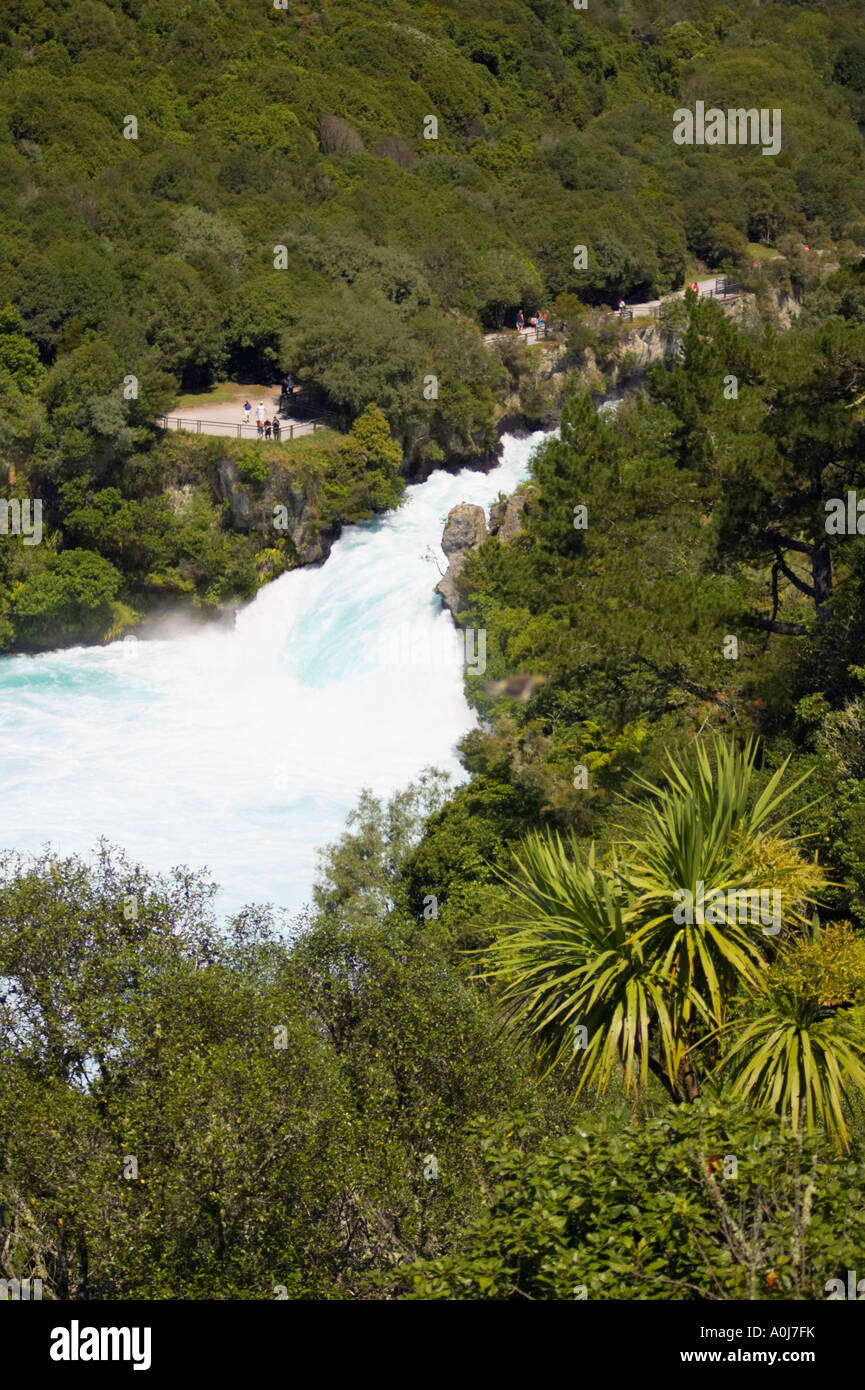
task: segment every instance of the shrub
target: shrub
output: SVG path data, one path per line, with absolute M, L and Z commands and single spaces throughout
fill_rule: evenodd
M 501 1128 L 485 1135 L 486 1181 L 491 1189 L 484 1212 L 461 1239 L 459 1253 L 413 1264 L 400 1281 L 400 1295 L 410 1299 L 671 1299 L 824 1299 L 829 1280 L 857 1267 L 865 1239 L 865 1210 L 849 1199 L 865 1182 L 865 1163 L 823 1158 L 816 1145 L 792 1137 L 770 1116 L 725 1103 L 702 1102 L 693 1107 L 669 1108 L 617 1133 L 601 1120 L 585 1118 L 576 1133 L 550 1143 L 532 1157 L 521 1151 L 519 1132 L 504 1139 Z

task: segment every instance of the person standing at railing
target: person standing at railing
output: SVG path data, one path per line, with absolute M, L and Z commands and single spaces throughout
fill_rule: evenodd
M 279 441 L 280 437 L 280 422 L 278 416 L 274 415 L 272 422 L 272 431 L 274 440 Z

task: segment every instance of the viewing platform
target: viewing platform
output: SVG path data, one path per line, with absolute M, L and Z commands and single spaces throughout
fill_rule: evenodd
M 263 420 L 279 421 L 279 438 L 272 434 L 267 442 L 287 442 L 332 426 L 331 421 L 323 415 L 312 418 L 290 414 L 291 407 L 297 408 L 302 392 L 298 387 L 293 398 L 282 394 L 278 387 L 257 384 L 239 386 L 235 383 L 221 383 L 216 393 L 202 393 L 199 398 L 186 396 L 175 409 L 157 417 L 155 423 L 162 430 L 254 440 L 261 438 L 257 426 L 259 406 L 263 409 Z M 249 420 L 245 419 L 244 402 L 249 402 Z
M 668 295 L 651 301 L 630 305 L 611 311 L 626 322 L 643 317 L 658 319 L 663 304 L 684 297 L 690 286 L 686 286 Z M 725 304 L 733 302 L 741 296 L 742 290 L 727 276 L 712 276 L 696 282 L 700 298 L 714 298 Z M 505 335 L 517 333 L 529 345 L 543 341 L 549 334 L 549 327 L 544 323 L 535 327 L 527 325 L 518 330 L 505 327 L 495 332 L 483 335 L 485 345 L 490 346 L 499 338 Z
M 233 422 L 202 417 L 193 417 L 183 412 L 178 411 L 156 417 L 156 425 L 163 430 L 180 430 L 197 434 L 219 435 L 238 438 L 253 439 L 260 438 L 256 422 Z M 271 436 L 269 442 L 283 442 L 330 427 L 326 421 L 321 419 L 305 420 L 279 417 L 279 437 Z
M 531 345 L 543 341 L 547 335 L 546 325 L 535 327 L 528 325 L 518 330 L 504 327 L 494 332 L 483 335 L 483 340 L 486 345 L 490 345 L 495 340 L 503 335 L 517 332 L 527 345 Z
M 737 284 L 727 276 L 709 278 L 694 282 L 698 287 L 699 299 L 714 298 L 723 303 L 732 302 L 740 297 L 742 292 Z M 656 300 L 624 307 L 618 311 L 620 317 L 628 321 L 641 317 L 658 318 L 663 304 L 676 299 L 683 299 L 690 285 Z

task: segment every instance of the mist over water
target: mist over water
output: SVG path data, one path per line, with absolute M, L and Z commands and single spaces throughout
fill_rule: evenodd
M 526 440 L 505 436 L 502 462 L 492 473 L 433 474 L 426 483 L 410 488 L 401 509 L 345 530 L 323 567 L 297 570 L 269 584 L 238 616 L 234 629 L 191 629 L 171 638 L 0 659 L 0 847 L 35 853 L 48 844 L 59 853 L 89 852 L 103 835 L 151 870 L 207 866 L 221 887 L 218 908 L 228 913 L 249 902 L 270 901 L 294 911 L 310 900 L 317 849 L 338 836 L 362 786 L 386 796 L 412 780 L 427 765 L 437 765 L 462 780 L 455 744 L 477 722 L 463 695 L 463 669 L 441 655 L 454 645 L 452 620 L 433 591 L 439 573 L 424 555 L 430 547 L 444 570 L 440 539 L 448 510 L 461 501 L 487 506 L 524 479 L 539 433 Z M 385 664 L 383 643 L 401 633 L 403 651 L 410 632 L 414 664 Z

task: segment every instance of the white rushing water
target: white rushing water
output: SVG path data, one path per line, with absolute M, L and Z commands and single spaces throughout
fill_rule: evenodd
M 193 628 L 166 639 L 0 659 L 0 847 L 35 853 L 48 843 L 60 853 L 88 853 L 102 835 L 151 870 L 207 866 L 221 887 L 218 906 L 228 913 L 249 902 L 272 902 L 295 911 L 309 900 L 318 848 L 339 835 L 362 787 L 387 796 L 432 764 L 460 776 L 455 744 L 476 721 L 464 698 L 462 666 L 440 656 L 454 641 L 452 620 L 433 591 L 439 575 L 424 555 L 430 547 L 444 569 L 440 538 L 448 510 L 461 501 L 487 506 L 524 478 L 538 434 L 522 441 L 506 436 L 501 464 L 492 473 L 433 474 L 426 483 L 408 489 L 405 504 L 393 513 L 345 530 L 323 567 L 296 570 L 267 585 L 239 615 L 233 629 Z

